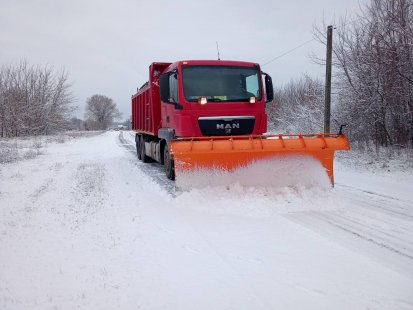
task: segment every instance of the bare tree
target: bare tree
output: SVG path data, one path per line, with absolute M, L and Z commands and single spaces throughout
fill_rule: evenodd
M 69 120 L 74 110 L 72 104 L 74 98 L 70 90 L 71 85 L 68 82 L 68 75 L 64 70 L 59 73 L 55 73 L 50 67 L 29 66 L 24 60 L 17 65 L 4 66 L 0 68 L 0 136 L 4 137 L 9 136 L 47 134 L 68 128 Z
M 117 119 L 121 117 L 121 115 L 112 99 L 105 96 L 96 94 L 89 98 L 87 100 L 86 110 L 85 115 L 87 127 L 88 129 L 99 130 L 105 130 L 113 123 L 114 119 Z
M 335 37 L 333 49 L 336 73 L 335 80 L 335 86 L 338 92 L 338 99 L 335 113 L 340 121 L 349 123 L 353 140 L 366 142 L 373 141 L 376 146 L 390 146 L 388 145 L 412 146 L 413 137 L 413 3 L 409 0 L 371 0 L 369 5 L 364 7 L 361 14 L 341 20 L 336 26 Z M 315 28 L 315 37 L 325 43 L 324 29 Z

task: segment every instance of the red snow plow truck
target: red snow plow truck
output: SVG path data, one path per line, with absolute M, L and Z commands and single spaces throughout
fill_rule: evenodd
M 229 171 L 256 161 L 277 156 L 289 156 L 304 155 L 313 157 L 321 163 L 333 184 L 333 162 L 335 150 L 349 150 L 349 142 L 344 134 L 286 134 L 266 135 L 267 125 L 266 103 L 273 100 L 273 89 L 271 77 L 260 69 L 259 65 L 255 63 L 236 61 L 208 60 L 190 60 L 171 63 L 154 62 L 149 67 L 149 81 L 142 86 L 132 98 L 132 129 L 136 132 L 135 139 L 138 158 L 144 162 L 156 161 L 164 165 L 167 178 L 172 180 L 179 177 L 184 171 L 199 169 L 222 169 Z

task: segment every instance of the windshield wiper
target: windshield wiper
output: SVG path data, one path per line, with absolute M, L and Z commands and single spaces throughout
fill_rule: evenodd
M 233 99 L 224 100 L 227 102 L 249 102 L 250 100 L 250 98 L 231 98 Z
M 225 101 L 227 100 L 223 100 L 219 98 L 208 98 L 206 99 L 210 102 L 220 102 Z
M 233 98 L 229 99 L 213 98 L 208 98 L 207 96 L 207 101 L 210 102 L 249 102 L 250 100 L 250 98 Z M 187 101 L 195 102 L 199 99 L 191 99 Z

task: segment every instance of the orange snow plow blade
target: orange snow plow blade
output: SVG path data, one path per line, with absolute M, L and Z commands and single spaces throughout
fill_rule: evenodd
M 180 138 L 171 141 L 171 153 L 173 154 L 175 163 L 175 173 L 177 177 L 184 171 L 188 170 L 205 169 L 222 169 L 231 171 L 239 167 L 246 166 L 252 162 L 277 156 L 288 156 L 305 155 L 313 157 L 321 163 L 329 177 L 332 185 L 334 185 L 333 165 L 334 153 L 337 150 L 349 150 L 350 146 L 347 137 L 343 134 L 281 134 L 275 135 L 208 137 Z

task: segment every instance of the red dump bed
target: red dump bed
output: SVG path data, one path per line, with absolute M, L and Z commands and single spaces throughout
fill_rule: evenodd
M 161 125 L 161 110 L 159 86 L 159 78 L 162 73 L 171 63 L 152 63 L 149 68 L 149 81 L 142 86 L 135 95 L 132 96 L 132 129 L 144 133 L 156 136 Z

